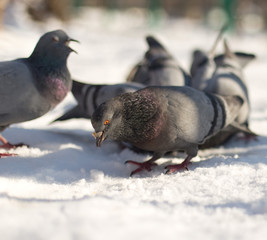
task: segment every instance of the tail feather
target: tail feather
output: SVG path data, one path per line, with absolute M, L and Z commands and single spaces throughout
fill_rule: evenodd
M 224 46 L 225 52 L 225 56 L 229 58 L 236 58 L 236 57 L 229 47 L 228 43 L 226 39 L 224 39 Z
M 83 91 L 84 87 L 86 87 L 89 85 L 84 83 L 83 83 L 73 80 L 72 90 L 71 90 L 73 95 L 78 102 L 80 103 L 80 102 L 84 100 L 82 100 L 83 98 Z
M 63 121 L 68 120 L 74 118 L 86 118 L 90 119 L 91 116 L 90 116 L 83 111 L 80 107 L 79 105 L 78 105 L 67 112 L 60 117 L 52 121 L 52 123 L 58 121 Z
M 255 133 L 249 128 L 249 127 L 244 124 L 240 124 L 234 121 L 235 122 L 233 122 L 229 125 L 234 128 L 239 132 L 242 132 L 251 136 L 255 136 L 255 137 L 259 135 Z
M 147 36 L 146 39 L 147 42 L 150 48 L 156 47 L 154 48 L 160 48 L 165 49 L 161 43 L 152 36 Z
M 235 119 L 238 115 L 241 108 L 244 102 L 243 98 L 242 98 L 239 96 L 223 96 L 222 98 L 224 99 L 225 103 L 225 115 L 226 113 L 225 126 L 226 126 L 234 122 Z

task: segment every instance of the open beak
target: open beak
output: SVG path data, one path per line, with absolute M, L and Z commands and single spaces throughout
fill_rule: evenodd
M 77 54 L 78 54 L 77 51 L 76 51 L 70 47 L 69 48 L 69 44 L 71 41 L 74 42 L 80 43 L 78 40 L 72 39 L 71 38 L 69 39 L 65 42 L 65 44 L 71 51 L 76 53 Z
M 95 132 L 92 134 L 96 140 L 96 145 L 97 147 L 101 147 L 102 142 L 106 139 L 106 136 L 104 136 L 104 131 L 100 131 L 102 132 Z

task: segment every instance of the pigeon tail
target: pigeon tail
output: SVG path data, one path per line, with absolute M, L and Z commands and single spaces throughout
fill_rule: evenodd
M 152 36 L 148 36 L 147 35 L 146 40 L 150 48 L 160 48 L 165 49 L 162 44 L 161 44 Z
M 76 106 L 58 118 L 52 121 L 50 124 L 57 121 L 63 121 L 68 120 L 74 118 L 88 118 L 89 120 L 90 116 L 85 113 L 81 108 L 79 105 L 77 106 Z
M 243 98 L 242 98 L 239 96 L 224 96 L 222 97 L 225 103 L 225 112 L 226 114 L 225 125 L 224 125 L 225 127 L 234 122 L 235 118 L 237 117 L 242 106 L 244 102 Z
M 88 84 L 86 84 L 79 82 L 75 80 L 73 80 L 72 87 L 71 92 L 72 90 L 72 93 L 77 101 L 80 102 L 83 100 L 81 99 L 83 95 L 83 88 L 86 86 L 88 86 Z

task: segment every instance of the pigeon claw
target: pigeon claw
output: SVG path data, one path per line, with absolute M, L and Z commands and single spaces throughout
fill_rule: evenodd
M 130 160 L 129 160 L 124 163 L 126 164 L 131 164 L 139 166 L 136 170 L 132 171 L 130 175 L 132 177 L 133 175 L 138 173 L 144 170 L 149 171 L 151 171 L 153 166 L 157 166 L 157 164 L 150 161 L 142 162 L 142 163 Z
M 7 149 L 14 149 L 20 147 L 26 146 L 28 149 L 29 145 L 22 143 L 16 144 L 12 144 L 8 142 L 7 143 L 0 145 L 0 148 Z
M 0 158 L 4 157 L 17 156 L 17 154 L 13 153 L 0 153 Z
M 188 172 L 188 166 L 190 162 L 190 161 L 193 157 L 189 155 L 188 155 L 183 162 L 179 164 L 169 165 L 168 165 L 164 168 L 168 170 L 164 173 L 166 174 L 170 174 L 174 173 L 179 170 L 184 169 L 186 169 Z
M 168 165 L 164 168 L 168 171 L 165 172 L 165 174 L 171 174 L 177 172 L 179 170 L 184 169 L 188 171 L 189 171 L 188 167 L 188 163 L 182 162 L 184 163 L 172 165 Z

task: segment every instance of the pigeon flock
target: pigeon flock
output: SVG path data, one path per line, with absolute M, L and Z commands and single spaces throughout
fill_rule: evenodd
M 143 163 L 129 160 L 124 163 L 137 165 L 137 169 L 130 174 L 135 174 L 144 170 L 150 171 L 157 160 L 169 152 L 182 151 L 187 155 L 182 163 L 166 166 L 166 173 L 173 173 L 181 169 L 187 169 L 191 159 L 197 156 L 198 149 L 214 147 L 221 145 L 237 134 L 241 134 L 245 140 L 255 139 L 257 135 L 250 130 L 249 125 L 250 104 L 248 91 L 243 74 L 243 69 L 249 62 L 255 58 L 254 54 L 231 51 L 227 39 L 221 40 L 225 26 L 220 32 L 213 46 L 209 52 L 199 50 L 193 51 L 190 74 L 185 71 L 176 60 L 157 39 L 152 36 L 146 36 L 148 47 L 142 60 L 135 65 L 123 83 L 111 85 L 102 85 L 86 84 L 72 79 L 67 67 L 67 59 L 70 53 L 76 51 L 69 47 L 69 42 L 78 41 L 71 38 L 62 30 L 58 30 L 46 33 L 40 39 L 30 57 L 0 63 L 0 79 L 1 83 L 0 104 L 0 131 L 12 124 L 26 121 L 40 117 L 55 107 L 71 91 L 78 104 L 73 108 L 54 121 L 61 121 L 73 118 L 90 118 L 95 131 L 93 135 L 96 139 L 96 146 L 100 147 L 107 138 L 121 143 L 133 148 L 151 152 L 153 157 Z M 11 144 L 0 134 L 1 148 L 7 149 L 19 147 L 26 144 Z M 220 41 L 224 42 L 224 54 L 215 55 L 216 47 Z M 0 157 L 15 155 L 10 153 L 0 153 Z

